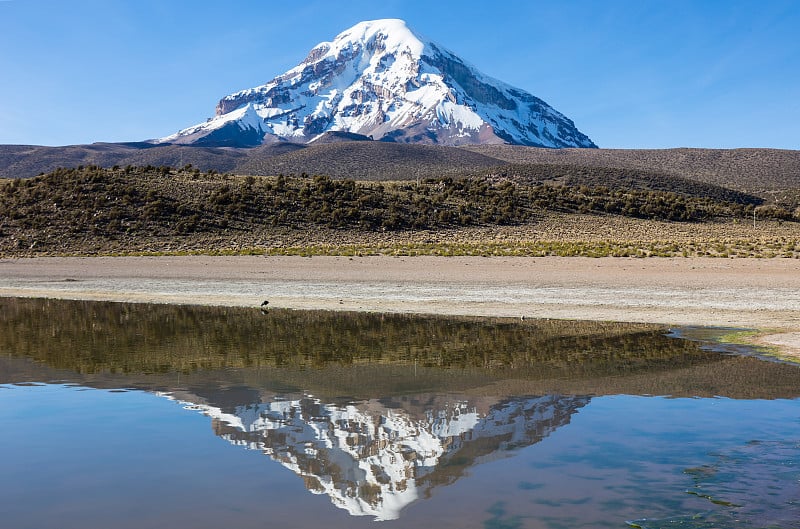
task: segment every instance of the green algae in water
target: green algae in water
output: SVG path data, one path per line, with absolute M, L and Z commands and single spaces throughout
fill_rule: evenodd
M 489 519 L 484 522 L 484 529 L 522 529 L 523 525 L 523 521 L 522 517 L 514 515 L 509 515 L 506 511 L 506 507 L 504 502 L 497 502 L 490 507 L 487 512 L 492 515 Z
M 638 529 L 664 529 L 668 528 L 705 529 L 766 529 L 779 528 L 783 529 L 800 527 L 800 442 L 754 440 L 740 447 L 715 454 L 713 463 L 699 467 L 688 468 L 683 472 L 692 478 L 693 484 L 685 493 L 709 502 L 715 510 L 655 520 L 643 519 L 626 522 L 629 526 Z

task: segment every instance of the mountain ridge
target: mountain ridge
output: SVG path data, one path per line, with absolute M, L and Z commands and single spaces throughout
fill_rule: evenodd
M 397 18 L 361 22 L 337 35 L 332 41 L 318 43 L 300 64 L 260 86 L 239 91 L 224 97 L 217 104 L 214 117 L 154 142 L 215 146 L 249 147 L 277 141 L 309 143 L 326 132 L 350 132 L 378 141 L 451 145 L 502 143 L 556 148 L 596 146 L 571 120 L 532 94 L 486 75 L 444 47 L 419 35 Z

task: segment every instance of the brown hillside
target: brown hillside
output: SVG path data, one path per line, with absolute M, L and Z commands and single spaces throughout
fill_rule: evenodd
M 800 189 L 800 151 L 794 150 L 759 149 L 709 149 L 689 148 L 665 149 L 550 149 L 505 145 L 477 145 L 462 148 L 516 164 L 532 164 L 573 165 L 591 167 L 610 167 L 639 169 L 668 173 L 699 181 L 757 194 L 767 191 L 790 189 Z
M 116 165 L 184 167 L 188 164 L 205 169 L 212 169 L 222 172 L 233 171 L 249 153 L 241 149 L 190 147 L 171 145 L 155 145 L 144 143 L 118 144 L 113 143 L 96 143 L 98 144 L 57 147 L 33 146 L 0 146 L 0 178 L 27 178 L 52 171 L 58 168 L 70 168 L 93 165 L 110 168 Z
M 467 150 L 441 146 L 359 141 L 350 141 L 322 144 L 316 144 L 281 155 L 264 158 L 254 156 L 236 169 L 239 174 L 265 175 L 294 174 L 321 174 L 336 178 L 379 181 L 398 180 L 411 180 L 430 177 L 460 176 L 479 168 L 486 168 L 504 164 L 501 160 Z
M 0 178 L 27 178 L 59 168 L 95 165 L 105 167 L 146 166 L 193 167 L 201 170 L 258 175 L 297 174 L 324 174 L 332 177 L 362 180 L 414 180 L 425 178 L 472 176 L 503 172 L 524 177 L 534 174 L 539 181 L 562 181 L 571 185 L 601 185 L 652 190 L 667 190 L 690 195 L 722 197 L 717 191 L 722 187 L 756 195 L 791 209 L 800 203 L 800 151 L 763 149 L 714 150 L 710 149 L 624 150 L 598 149 L 549 149 L 504 145 L 486 145 L 457 148 L 452 147 L 360 141 L 338 141 L 307 146 L 289 143 L 275 143 L 249 149 L 197 147 L 140 143 L 105 143 L 59 147 L 0 145 Z M 699 189 L 700 184 L 713 186 L 716 191 L 710 192 L 711 188 Z M 555 169 L 557 174 L 542 175 Z
M 760 204 L 764 202 L 763 198 L 717 185 L 698 181 L 669 173 L 620 167 L 594 167 L 573 165 L 526 164 L 511 164 L 485 170 L 476 171 L 477 176 L 487 175 L 506 178 L 522 184 L 550 184 L 570 186 L 604 187 L 615 190 L 631 190 L 669 192 L 687 196 L 711 198 L 715 200 L 748 204 Z M 793 201 L 788 206 L 796 205 Z
M 705 254 L 712 250 L 720 255 L 782 255 L 793 258 L 799 250 L 797 232 L 800 211 L 677 194 L 669 191 L 650 191 L 516 181 L 501 177 L 445 178 L 395 182 L 365 182 L 321 176 L 305 177 L 234 176 L 185 168 L 156 167 L 104 169 L 93 165 L 77 169 L 62 169 L 30 179 L 0 180 L 0 255 L 144 251 L 240 248 L 257 246 L 263 248 L 323 244 L 396 243 L 419 237 L 426 244 L 442 239 L 450 245 L 459 240 L 497 241 L 501 232 L 511 230 L 511 237 L 545 244 L 522 250 L 531 255 L 676 255 Z M 703 231 L 713 247 L 686 247 L 673 239 L 678 231 L 698 238 Z M 587 226 L 599 231 L 603 244 L 586 246 L 566 243 L 587 230 Z M 656 246 L 632 247 L 625 233 L 635 234 L 635 240 L 657 241 Z M 749 238 L 745 246 L 721 244 L 721 237 Z M 650 224 L 622 223 L 621 218 L 648 220 Z M 751 244 L 753 235 L 759 240 L 769 236 L 768 243 Z M 518 254 L 514 247 L 500 250 Z M 751 226 L 754 213 L 759 225 Z M 724 223 L 722 232 L 714 227 Z M 554 247 L 546 241 L 558 241 Z

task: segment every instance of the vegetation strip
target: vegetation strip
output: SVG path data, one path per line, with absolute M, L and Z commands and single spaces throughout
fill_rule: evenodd
M 275 177 L 245 177 L 198 171 L 189 166 L 177 170 L 167 167 L 116 167 L 109 169 L 92 166 L 58 170 L 32 179 L 11 181 L 0 187 L 0 255 L 99 253 L 158 254 L 173 253 L 297 255 L 410 255 L 635 256 L 797 257 L 800 249 L 797 239 L 784 237 L 761 239 L 718 239 L 698 241 L 642 240 L 572 241 L 509 239 L 503 241 L 475 240 L 460 235 L 450 242 L 423 243 L 403 240 L 406 234 L 423 231 L 464 230 L 470 228 L 535 226 L 556 214 L 584 214 L 601 223 L 618 218 L 705 224 L 723 219 L 745 225 L 752 216 L 796 222 L 800 213 L 773 206 L 756 206 L 754 197 L 732 193 L 729 200 L 657 190 L 628 189 L 519 181 L 500 175 L 457 179 L 445 178 L 398 182 L 358 182 L 351 180 L 333 180 L 325 176 Z M 324 230 L 337 234 L 335 243 L 326 244 L 307 236 L 305 240 L 276 244 L 270 241 L 225 247 L 220 241 L 256 232 L 272 234 L 282 230 L 311 234 Z M 391 241 L 348 244 L 365 234 L 392 234 Z M 218 237 L 214 245 L 191 244 L 203 237 Z M 136 243 L 145 239 L 155 243 L 150 246 Z
M 222 249 L 109 252 L 98 254 L 109 256 L 161 256 L 200 255 L 223 256 L 249 255 L 278 256 L 346 256 L 350 257 L 377 256 L 452 256 L 543 257 L 547 256 L 570 257 L 707 257 L 730 258 L 800 258 L 800 240 L 775 241 L 755 243 L 748 240 L 717 242 L 704 242 L 687 244 L 678 242 L 662 241 L 648 243 L 618 241 L 601 242 L 595 241 L 574 242 L 552 241 L 529 241 L 494 243 L 434 243 L 379 245 L 324 245 L 234 248 Z

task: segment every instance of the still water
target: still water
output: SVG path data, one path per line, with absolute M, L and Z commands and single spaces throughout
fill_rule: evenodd
M 700 328 L 672 330 L 647 325 L 278 311 L 11 299 L 0 299 L 0 528 L 307 528 L 312 527 L 559 528 L 800 528 L 800 367 L 753 357 L 743 350 L 713 351 Z

